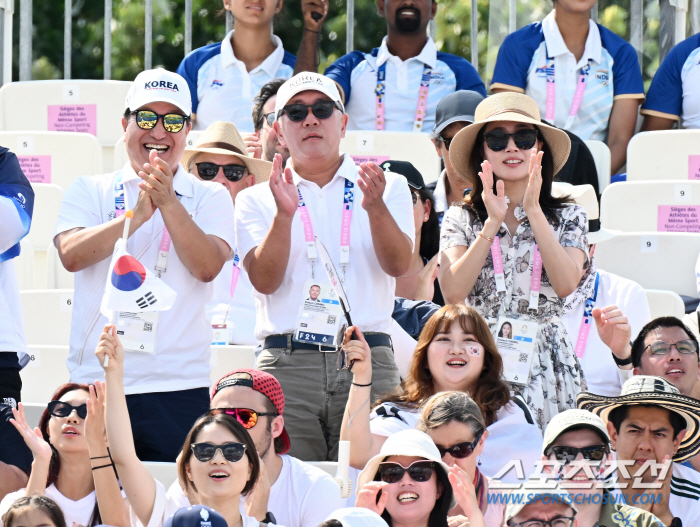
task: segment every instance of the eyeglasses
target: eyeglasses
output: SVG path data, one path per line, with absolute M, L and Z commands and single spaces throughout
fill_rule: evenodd
M 483 434 L 483 431 L 478 434 L 473 442 L 462 442 L 447 448 L 437 446 L 442 459 L 445 455 L 449 453 L 453 458 L 458 459 L 469 457 L 475 450 Z
M 411 191 L 411 196 L 413 205 L 414 207 L 417 203 L 419 198 L 418 194 L 415 193 Z
M 548 521 L 538 520 L 526 520 L 525 522 L 515 523 L 509 523 L 508 525 L 512 527 L 572 527 L 575 517 L 559 517 Z
M 448 150 L 449 152 L 450 146 L 450 145 L 454 137 L 449 138 L 445 138 L 441 136 L 438 136 L 438 140 L 444 143 L 446 150 Z
M 201 462 L 207 462 L 214 458 L 217 452 L 220 451 L 226 460 L 232 463 L 240 461 L 245 453 L 246 445 L 238 442 L 229 442 L 217 445 L 211 443 L 203 442 L 201 443 L 195 443 L 191 444 L 191 448 L 196 459 Z
M 131 113 L 136 114 L 136 124 L 142 129 L 149 130 L 155 127 L 159 119 L 162 119 L 164 129 L 171 133 L 177 133 L 181 131 L 185 124 L 187 117 L 184 115 L 172 113 L 161 115 L 149 110 L 139 110 Z
M 221 165 L 209 162 L 196 163 L 196 164 L 200 178 L 204 180 L 213 180 L 216 176 L 220 168 L 222 168 L 226 179 L 232 182 L 240 181 L 244 177 L 247 167 L 244 165 L 235 164 Z
M 275 120 L 276 120 L 274 111 L 269 113 L 263 115 L 265 116 L 263 116 L 269 127 L 272 127 Z
M 698 349 L 697 344 L 691 340 L 680 340 L 675 343 L 671 343 L 663 341 L 655 341 L 645 347 L 645 349 L 650 348 L 652 355 L 665 355 L 669 353 L 672 347 L 676 347 L 677 351 L 681 354 L 690 354 L 697 353 Z
M 554 454 L 556 460 L 567 464 L 573 462 L 580 452 L 586 461 L 602 461 L 609 448 L 605 445 L 595 445 L 581 448 L 565 446 L 551 446 L 546 453 L 547 455 Z
M 293 122 L 300 122 L 307 118 L 309 108 L 317 119 L 326 119 L 330 117 L 337 106 L 340 109 L 336 102 L 330 101 L 320 101 L 311 105 L 299 104 L 293 104 L 285 106 L 279 111 L 278 118 L 282 116 L 282 114 L 286 112 L 289 119 Z
M 209 410 L 208 415 L 211 416 L 225 414 L 236 418 L 239 423 L 247 429 L 253 428 L 257 424 L 259 416 L 278 416 L 278 412 L 256 412 L 255 410 L 243 408 L 216 408 Z
M 534 129 L 522 129 L 510 134 L 506 133 L 501 130 L 494 130 L 484 133 L 484 138 L 489 149 L 493 151 L 502 151 L 507 147 L 510 139 L 512 136 L 517 148 L 524 150 L 529 150 L 533 148 L 537 140 L 538 135 L 538 131 Z
M 78 406 L 73 406 L 67 402 L 57 401 L 50 401 L 47 406 L 49 412 L 52 416 L 59 417 L 69 417 L 74 409 L 78 416 L 83 419 L 86 419 L 87 415 L 87 407 L 86 403 Z
M 391 484 L 398 482 L 402 479 L 405 473 L 408 472 L 410 478 L 417 482 L 426 482 L 430 479 L 435 468 L 434 462 L 430 461 L 415 461 L 408 468 L 404 467 L 398 463 L 391 462 L 385 463 L 380 463 L 378 470 L 381 481 Z

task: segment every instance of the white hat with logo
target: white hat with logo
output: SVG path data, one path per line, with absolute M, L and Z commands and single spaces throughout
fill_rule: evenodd
M 286 81 L 278 90 L 277 95 L 275 109 L 275 114 L 279 119 L 279 113 L 292 97 L 304 91 L 317 91 L 324 94 L 337 104 L 339 109 L 343 112 L 345 112 L 340 93 L 336 84 L 329 78 L 323 75 L 313 72 L 301 72 Z
M 186 116 L 190 116 L 192 111 L 192 102 L 189 87 L 184 78 L 178 74 L 161 68 L 144 71 L 138 74 L 126 96 L 124 109 L 135 111 L 144 106 L 156 102 L 164 102 L 172 104 L 181 110 Z

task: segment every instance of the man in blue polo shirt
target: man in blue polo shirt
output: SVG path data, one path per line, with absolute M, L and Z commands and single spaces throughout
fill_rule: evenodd
M 681 118 L 681 128 L 688 129 L 700 129 L 700 32 L 676 45 L 665 58 L 656 72 L 649 89 L 647 99 L 642 108 L 640 113 L 644 115 L 643 131 L 662 130 L 669 129 Z
M 341 91 L 349 118 L 348 130 L 376 130 L 428 132 L 433 128 L 437 104 L 444 96 L 457 90 L 474 90 L 486 97 L 485 87 L 476 69 L 466 60 L 457 56 L 437 51 L 434 41 L 426 35 L 428 23 L 434 18 L 437 8 L 436 0 L 417 0 L 407 3 L 403 0 L 377 0 L 378 13 L 387 20 L 387 35 L 380 46 L 369 53 L 355 51 L 340 58 L 326 69 L 325 75 L 336 82 Z
M 639 104 L 644 98 L 642 75 L 635 50 L 631 45 L 602 26 L 590 20 L 590 13 L 597 0 L 556 0 L 555 9 L 541 22 L 531 24 L 509 35 L 499 50 L 491 87 L 493 92 L 512 91 L 526 94 L 537 102 L 544 120 L 575 134 L 585 141 L 591 139 L 605 141 L 611 150 L 611 173 L 615 174 L 626 162 L 627 145 L 634 132 Z

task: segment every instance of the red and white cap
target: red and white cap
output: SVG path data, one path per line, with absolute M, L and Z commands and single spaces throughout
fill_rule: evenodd
M 166 102 L 174 105 L 182 111 L 186 116 L 190 116 L 192 111 L 192 103 L 190 89 L 184 78 L 178 74 L 161 68 L 142 71 L 138 74 L 128 92 L 125 101 L 124 109 L 135 111 L 148 104 L 156 102 Z

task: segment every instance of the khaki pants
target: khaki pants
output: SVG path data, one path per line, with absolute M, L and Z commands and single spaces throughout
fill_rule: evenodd
M 287 349 L 275 348 L 262 350 L 257 360 L 257 367 L 275 376 L 283 389 L 285 400 L 284 416 L 286 429 L 290 437 L 291 447 L 289 454 L 304 461 L 337 461 L 340 430 L 353 374 L 345 370 L 340 372 L 336 370 L 337 352 L 324 352 L 303 349 L 291 350 L 288 345 Z M 373 374 L 371 392 L 372 402 L 379 396 L 393 391 L 401 381 L 391 348 L 387 346 L 378 346 L 371 349 Z

